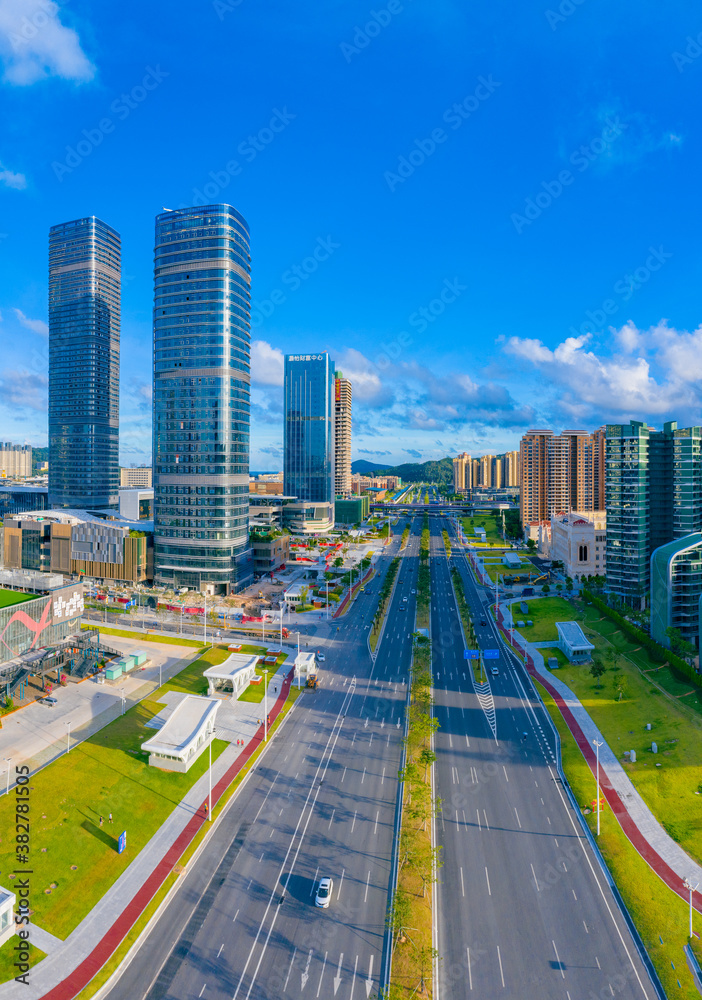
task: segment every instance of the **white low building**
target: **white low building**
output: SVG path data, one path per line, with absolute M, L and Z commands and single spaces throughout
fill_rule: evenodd
M 255 669 L 259 659 L 257 655 L 233 653 L 222 663 L 208 668 L 202 673 L 208 682 L 208 695 L 212 696 L 221 693 L 231 693 L 232 700 L 236 700 L 249 685 L 251 681 L 256 675 Z
M 558 636 L 558 646 L 571 663 L 582 663 L 590 660 L 595 647 L 586 637 L 580 625 L 576 621 L 568 622 L 555 622 Z
M 294 678 L 301 684 L 305 684 L 309 675 L 317 673 L 316 658 L 314 653 L 308 652 L 301 652 L 296 655 L 294 666 Z
M 8 890 L 0 887 L 0 946 L 4 945 L 15 933 L 14 909 L 16 901 L 16 894 Z
M 585 512 L 574 512 L 553 517 L 551 521 L 551 534 L 550 557 L 553 561 L 561 561 L 566 574 L 578 582 L 585 576 L 606 575 L 606 515 L 605 511 Z
M 187 694 L 177 705 L 156 735 L 142 744 L 142 750 L 149 753 L 149 765 L 172 771 L 187 772 L 214 739 L 216 714 L 221 702 L 215 699 Z

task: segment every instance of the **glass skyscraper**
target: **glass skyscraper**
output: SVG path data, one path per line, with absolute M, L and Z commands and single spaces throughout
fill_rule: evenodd
M 51 227 L 49 240 L 49 506 L 81 508 L 112 508 L 118 505 L 119 473 L 119 398 L 121 247 L 119 233 L 94 216 Z
M 335 490 L 334 459 L 335 444 L 334 421 L 335 402 L 334 383 L 334 365 L 327 352 L 305 355 L 297 354 L 285 356 L 284 373 L 284 493 L 306 503 L 304 519 L 310 522 L 308 529 L 295 525 L 301 530 L 328 530 L 333 526 Z
M 226 594 L 245 586 L 252 580 L 252 558 L 248 547 L 250 384 L 250 271 L 249 228 L 243 216 L 229 205 L 219 204 L 162 213 L 156 217 L 155 269 L 153 421 L 153 475 L 155 531 L 155 582 L 174 588 L 185 586 L 206 592 Z

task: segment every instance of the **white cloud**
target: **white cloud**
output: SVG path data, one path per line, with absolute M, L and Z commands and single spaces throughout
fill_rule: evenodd
M 264 385 L 283 386 L 284 370 L 284 356 L 280 349 L 272 347 L 267 341 L 259 340 L 253 340 L 251 346 L 251 376 L 252 382 Z
M 28 318 L 19 308 L 14 308 L 14 311 L 21 325 L 35 333 L 44 336 L 48 336 L 49 330 L 47 323 L 42 320 Z
M 27 184 L 25 175 L 14 172 L 7 168 L 6 169 L 0 161 L 0 184 L 4 184 L 6 187 L 17 190 L 22 190 L 26 188 Z
M 380 373 L 374 364 L 356 349 L 348 348 L 337 362 L 337 366 L 352 383 L 354 400 L 361 402 L 369 402 L 389 401 L 387 382 L 382 379 Z
M 640 330 L 630 321 L 618 329 L 610 328 L 611 339 L 604 345 L 593 344 L 587 351 L 583 348 L 591 339 L 589 335 L 567 339 L 550 351 L 541 341 L 511 337 L 503 347 L 506 353 L 531 363 L 542 375 L 555 409 L 563 415 L 599 422 L 611 418 L 648 418 L 667 416 L 684 421 L 691 420 L 699 421 L 702 408 L 702 327 L 692 332 L 674 330 L 664 321 L 646 330 Z
M 23 370 L 13 370 L 9 369 L 4 371 L 0 377 L 0 398 L 4 406 L 13 409 L 29 409 L 45 412 L 47 404 L 47 397 L 48 377 Z
M 58 77 L 79 82 L 93 79 L 95 68 L 83 51 L 78 34 L 61 23 L 59 5 L 51 0 L 1 0 L 0 5 L 0 57 L 4 64 L 4 82 L 19 86 L 26 86 L 50 77 Z

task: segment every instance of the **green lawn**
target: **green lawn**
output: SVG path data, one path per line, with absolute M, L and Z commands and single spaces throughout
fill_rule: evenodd
M 31 777 L 30 794 L 31 856 L 33 887 L 32 906 L 36 923 L 62 939 L 74 929 L 149 840 L 196 780 L 206 772 L 209 757 L 205 753 L 186 775 L 150 767 L 139 746 L 156 731 L 145 726 L 146 721 L 158 711 L 163 694 L 172 689 L 201 695 L 207 689 L 201 670 L 226 658 L 227 650 L 210 650 L 151 696 L 66 755 Z M 0 880 L 11 889 L 13 881 L 5 874 L 14 869 L 13 839 L 7 835 L 0 837 Z M 10 831 L 13 819 L 14 795 L 0 799 L 0 830 Z M 129 847 L 121 856 L 116 853 L 117 836 L 126 829 Z M 213 743 L 213 760 L 228 746 L 218 740 Z M 111 811 L 115 821 L 110 825 L 107 820 Z
M 264 682 L 257 684 L 250 684 L 239 697 L 238 700 L 253 703 L 262 703 L 264 694 Z M 270 680 L 280 664 L 285 661 L 285 655 L 278 658 L 275 666 L 271 665 L 268 669 L 268 684 L 270 687 Z M 256 667 L 256 675 L 263 677 L 264 671 L 264 667 Z M 268 704 L 270 707 L 273 703 L 270 698 L 269 694 Z
M 32 594 L 26 594 L 10 590 L 0 589 L 0 608 L 11 606 L 16 604 L 20 604 L 30 600 L 36 599 L 40 595 Z
M 539 571 L 528 561 L 523 561 L 519 569 L 508 568 L 499 558 L 495 561 L 491 561 L 485 560 L 484 565 L 485 572 L 487 573 L 492 581 L 496 581 L 505 575 L 512 576 L 516 574 L 521 575 L 527 575 L 531 578 L 539 575 Z
M 683 948 L 687 941 L 689 907 L 656 876 L 627 839 L 609 807 L 605 805 L 601 814 L 601 832 L 598 845 L 634 920 L 663 984 L 667 996 L 691 1000 L 700 1000 L 686 963 Z M 576 799 L 582 808 L 590 805 L 596 794 L 594 779 L 590 770 L 554 703 L 542 687 L 536 684 L 560 734 L 563 767 Z M 695 911 L 692 925 L 699 935 L 702 930 L 702 919 Z M 592 831 L 596 831 L 596 816 L 592 813 L 586 817 Z
M 201 648 L 205 645 L 202 641 L 189 639 L 185 637 L 175 637 L 158 633 L 141 633 L 122 630 L 104 626 L 96 622 L 90 625 L 82 625 L 82 629 L 94 628 L 98 628 L 102 635 L 110 635 L 142 641 L 152 642 L 175 645 L 190 646 L 197 648 Z
M 473 527 L 482 528 L 486 529 L 486 540 L 489 542 L 495 542 L 502 543 L 503 541 L 500 528 L 497 526 L 499 522 L 490 514 L 475 514 L 474 516 L 462 518 L 464 532 L 469 539 L 475 537 Z
M 14 966 L 17 954 L 14 947 L 19 939 L 15 936 L 6 942 L 0 949 L 0 983 L 5 983 L 13 979 L 18 975 L 18 971 Z M 30 944 L 29 949 L 29 961 L 30 967 L 35 965 L 47 956 L 34 946 Z M 31 971 L 28 978 L 31 985 L 32 980 Z
M 522 633 L 530 642 L 537 642 L 554 640 L 558 638 L 555 622 L 577 620 L 582 617 L 566 599 L 558 597 L 527 598 L 528 612 L 521 612 L 519 601 L 511 606 L 515 623 L 519 620 L 530 620 L 534 622 L 533 627 L 525 628 Z

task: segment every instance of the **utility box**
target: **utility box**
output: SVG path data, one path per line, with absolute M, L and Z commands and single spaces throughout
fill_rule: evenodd
M 650 731 L 652 727 L 651 723 L 647 723 L 645 727 L 647 731 Z
M 107 680 L 114 680 L 121 676 L 123 671 L 121 666 L 118 663 L 117 665 L 106 667 L 105 672 L 105 676 Z
M 636 757 L 636 751 L 631 749 L 630 754 L 630 762 L 635 763 L 637 758 Z
M 653 742 L 652 741 L 651 748 L 652 753 L 657 754 L 658 750 L 657 743 Z
M 521 600 L 520 605 L 520 609 L 522 613 L 522 614 L 527 615 L 529 610 L 527 602 Z

